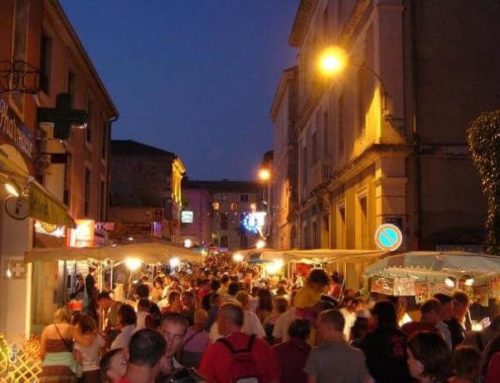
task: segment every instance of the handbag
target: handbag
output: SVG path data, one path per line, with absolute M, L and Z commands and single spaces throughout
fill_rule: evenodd
M 71 354 L 71 359 L 70 364 L 68 367 L 70 368 L 77 378 L 81 378 L 83 374 L 83 368 L 80 363 L 78 363 L 74 357 L 73 352 L 73 346 L 67 339 L 63 337 L 58 328 L 56 324 L 54 324 L 56 331 L 68 350 Z

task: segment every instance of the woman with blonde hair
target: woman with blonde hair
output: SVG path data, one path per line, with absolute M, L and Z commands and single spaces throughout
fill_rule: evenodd
M 100 378 L 99 361 L 99 354 L 105 345 L 105 340 L 101 335 L 97 333 L 97 327 L 93 318 L 88 315 L 81 315 L 78 320 L 77 327 L 82 334 L 87 335 L 92 338 L 92 342 L 90 345 L 86 346 L 76 342 L 75 349 L 75 355 L 76 359 L 82 366 L 83 375 L 79 381 L 82 383 L 90 383 L 99 382 Z
M 39 383 L 76 383 L 77 379 L 82 373 L 81 368 L 75 360 L 73 352 L 74 340 L 85 346 L 89 346 L 92 342 L 92 337 L 81 333 L 78 329 L 70 324 L 71 318 L 69 311 L 64 308 L 55 311 L 53 323 L 46 326 L 41 335 L 41 341 L 40 354 L 42 361 L 42 371 L 39 377 Z

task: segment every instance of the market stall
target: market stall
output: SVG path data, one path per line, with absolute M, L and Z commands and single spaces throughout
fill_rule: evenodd
M 264 251 L 260 257 L 261 261 L 275 264 L 274 268 L 278 268 L 281 265 L 286 265 L 286 272 L 288 276 L 295 274 L 305 276 L 312 267 L 322 267 L 332 274 L 335 270 L 345 276 L 345 287 L 357 290 L 363 287 L 363 282 L 361 278 L 361 274 L 366 267 L 381 258 L 385 253 L 378 250 L 335 249 L 313 249 L 310 250 Z
M 181 246 L 164 241 L 155 241 L 146 243 L 139 243 L 102 247 L 72 248 L 57 248 L 49 249 L 45 248 L 33 249 L 25 253 L 25 263 L 33 263 L 33 268 L 37 270 L 36 276 L 33 280 L 33 294 L 32 298 L 34 305 L 32 314 L 34 327 L 42 326 L 50 320 L 54 310 L 63 303 L 68 302 L 70 297 L 75 290 L 75 285 L 78 274 L 84 277 L 89 274 L 89 266 L 95 267 L 98 290 L 110 290 L 115 288 L 115 298 L 120 299 L 127 290 L 126 286 L 131 280 L 136 279 L 142 274 L 150 274 L 150 279 L 166 265 L 173 269 L 179 268 L 183 263 L 194 264 L 203 264 L 204 256 Z M 43 305 L 39 302 L 53 302 Z
M 417 303 L 425 300 L 437 293 L 445 293 L 450 294 L 456 289 L 464 290 L 477 302 L 484 306 L 488 305 L 489 299 L 500 297 L 500 257 L 472 253 L 458 252 L 409 252 L 395 255 L 390 255 L 368 267 L 364 272 L 364 276 L 370 279 L 370 291 L 378 293 L 397 296 L 415 296 Z

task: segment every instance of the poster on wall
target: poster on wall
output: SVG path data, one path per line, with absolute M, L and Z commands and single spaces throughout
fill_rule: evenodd
M 421 303 L 425 301 L 429 298 L 429 286 L 427 281 L 418 281 L 416 282 L 415 283 L 415 299 L 417 304 Z
M 379 277 L 375 277 L 372 282 L 371 291 L 373 292 L 382 294 L 387 295 L 393 295 L 394 293 L 394 280 L 389 278 Z
M 414 296 L 415 294 L 415 279 L 413 278 L 397 278 L 394 282 L 394 295 L 399 296 Z

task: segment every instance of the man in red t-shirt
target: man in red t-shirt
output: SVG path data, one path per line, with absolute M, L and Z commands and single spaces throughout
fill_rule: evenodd
M 215 342 L 206 349 L 200 364 L 199 373 L 206 378 L 208 383 L 231 383 L 244 375 L 248 377 L 254 377 L 263 383 L 277 382 L 278 368 L 273 350 L 265 341 L 241 332 L 244 319 L 244 311 L 239 304 L 232 302 L 227 302 L 219 310 L 217 320 L 219 332 L 225 337 Z M 251 371 L 251 376 L 245 373 Z
M 441 319 L 442 303 L 438 300 L 433 298 L 426 301 L 421 305 L 420 309 L 421 315 L 421 319 L 419 322 L 415 321 L 410 322 L 405 324 L 401 327 L 401 331 L 405 333 L 409 338 L 415 334 L 415 333 L 425 331 L 430 332 L 434 332 L 440 335 L 442 335 L 441 331 L 436 327 Z
M 154 383 L 154 382 L 160 371 L 165 352 L 166 344 L 165 340 L 158 332 L 148 329 L 144 329 L 135 333 L 130 340 L 129 349 L 129 359 L 125 375 L 117 383 Z

